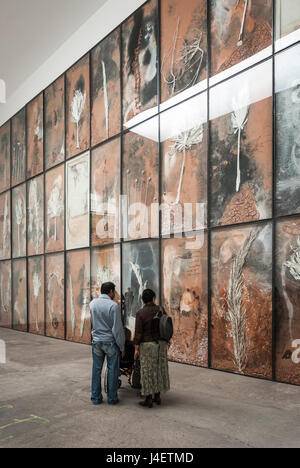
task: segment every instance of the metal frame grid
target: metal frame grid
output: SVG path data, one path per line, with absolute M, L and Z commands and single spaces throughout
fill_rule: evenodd
M 95 149 L 116 139 L 120 139 L 120 195 L 123 195 L 123 162 L 124 136 L 132 131 L 142 123 L 157 118 L 158 122 L 159 141 L 158 145 L 159 163 L 159 204 L 162 199 L 162 152 L 160 120 L 162 114 L 189 101 L 202 94 L 207 92 L 207 125 L 208 131 L 207 154 L 207 226 L 205 230 L 207 234 L 208 258 L 207 266 L 208 282 L 208 368 L 231 374 L 234 373 L 226 370 L 214 369 L 211 365 L 211 323 L 212 275 L 211 266 L 212 232 L 250 225 L 262 225 L 271 222 L 273 239 L 272 252 L 272 274 L 273 282 L 272 303 L 273 307 L 272 328 L 272 364 L 273 372 L 272 381 L 277 381 L 276 376 L 276 228 L 278 220 L 293 218 L 300 218 L 300 214 L 277 216 L 276 211 L 276 182 L 275 178 L 277 165 L 276 152 L 276 105 L 275 82 L 275 62 L 276 56 L 292 48 L 300 42 L 291 45 L 279 51 L 275 51 L 275 34 L 276 0 L 273 0 L 273 14 L 272 23 L 273 31 L 272 54 L 266 58 L 212 85 L 210 83 L 211 61 L 211 0 L 207 0 L 207 89 L 181 101 L 165 110 L 161 111 L 161 75 L 160 71 L 161 57 L 161 0 L 156 0 L 158 5 L 157 56 L 157 86 L 158 108 L 157 114 L 128 129 L 124 129 L 123 108 L 123 26 L 133 15 L 128 17 L 89 51 L 79 58 L 75 63 L 59 76 L 43 91 L 43 127 L 44 131 L 43 146 L 43 173 L 31 177 L 12 187 L 12 120 L 20 111 L 10 118 L 10 189 L 5 191 L 1 195 L 9 191 L 11 195 L 10 200 L 11 218 L 12 220 L 12 190 L 17 187 L 26 184 L 26 197 L 28 203 L 28 189 L 30 181 L 42 175 L 44 185 L 43 189 L 44 203 L 44 254 L 29 257 L 43 257 L 44 263 L 44 336 L 47 336 L 47 318 L 46 314 L 47 296 L 47 283 L 46 279 L 47 259 L 50 255 L 63 254 L 65 275 L 64 288 L 64 298 L 65 302 L 64 315 L 65 322 L 64 327 L 65 341 L 67 336 L 67 283 L 66 279 L 67 259 L 67 252 L 90 250 L 90 289 L 92 293 L 92 256 L 93 250 L 104 249 L 114 246 L 120 246 L 120 283 L 123 290 L 123 243 L 136 243 L 145 241 L 146 239 L 124 241 L 122 229 L 123 229 L 121 206 L 120 207 L 120 242 L 112 243 L 101 246 L 92 246 L 92 212 L 91 208 L 92 184 L 92 154 Z M 272 59 L 273 115 L 273 151 L 272 218 L 261 220 L 223 226 L 211 226 L 211 154 L 210 129 L 211 125 L 210 116 L 210 90 L 217 86 Z M 120 64 L 120 132 L 93 146 L 92 145 L 92 98 L 93 94 L 92 77 L 92 51 L 108 37 L 119 30 Z M 90 152 L 90 176 L 89 187 L 90 193 L 89 244 L 86 248 L 66 250 L 66 178 L 67 162 L 86 152 Z M 90 141 L 89 148 L 67 159 L 67 130 L 66 121 L 68 117 L 67 102 L 67 73 L 86 56 L 89 56 L 90 118 L 89 126 L 90 134 Z M 64 143 L 65 149 L 64 160 L 50 168 L 46 169 L 45 108 L 45 91 L 61 77 L 64 82 Z M 64 166 L 64 250 L 59 252 L 46 253 L 46 174 L 52 170 Z M 158 296 L 162 302 L 162 242 L 164 238 L 161 233 L 162 215 L 160 210 L 159 221 L 159 237 L 153 240 L 159 244 L 159 280 L 160 288 Z M 22 260 L 13 258 L 13 227 L 11 222 L 10 240 L 11 244 L 11 259 L 2 261 L 11 261 L 11 310 L 12 328 L 14 328 L 13 277 L 13 265 L 16 260 Z M 27 333 L 30 325 L 28 267 L 28 206 L 26 212 L 26 255 L 27 275 Z M 27 142 L 27 106 L 41 94 L 40 91 L 26 106 L 26 144 Z M 27 143 L 26 145 L 26 178 L 27 174 Z M 260 377 L 246 375 L 244 377 L 256 379 Z M 139 9 L 148 4 L 152 0 L 147 0 Z

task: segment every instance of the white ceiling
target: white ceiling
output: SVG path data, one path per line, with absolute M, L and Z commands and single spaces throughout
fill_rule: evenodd
M 6 81 L 8 99 L 24 81 L 31 75 L 84 23 L 98 10 L 105 4 L 107 0 L 0 0 L 0 78 Z

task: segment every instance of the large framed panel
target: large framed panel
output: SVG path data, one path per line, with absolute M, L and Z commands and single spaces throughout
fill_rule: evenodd
M 118 28 L 91 51 L 91 68 L 92 72 L 91 83 L 92 107 L 91 112 L 92 125 L 91 126 L 92 134 L 91 138 L 92 142 L 92 147 L 103 141 L 120 133 L 121 129 L 121 82 L 120 78 L 121 74 L 120 65 L 120 29 Z
M 12 284 L 11 279 L 11 261 L 0 262 L 0 327 L 8 328 L 12 328 L 12 314 L 11 291 Z
M 135 330 L 135 322 L 136 314 L 144 305 L 142 301 L 142 295 L 144 290 L 148 288 L 152 289 L 156 294 L 159 300 L 159 241 L 151 240 L 153 241 L 144 241 L 127 243 L 123 245 L 123 254 L 122 259 L 123 265 L 122 290 L 122 294 L 124 301 L 125 323 L 127 328 L 134 334 Z
M 13 328 L 19 331 L 27 332 L 27 270 L 26 259 L 22 259 L 18 260 L 13 260 L 13 276 L 12 280 L 13 288 Z
M 44 310 L 45 306 L 44 299 L 44 256 L 37 256 L 39 257 L 29 258 L 28 261 L 28 297 L 29 319 L 29 332 L 35 334 L 44 336 L 45 331 L 45 315 Z
M 276 227 L 276 316 L 276 379 L 280 381 L 300 385 L 300 218 L 289 218 L 277 222 Z
M 212 269 L 211 273 L 212 289 L 212 307 L 211 352 L 213 368 L 268 379 L 272 379 L 272 234 L 272 223 L 262 224 L 256 224 L 238 228 L 230 228 L 213 231 L 212 236 Z
M 26 184 L 15 187 L 12 191 L 12 248 L 13 258 L 18 258 L 26 256 L 26 209 Z
M 258 54 L 269 47 L 268 55 L 272 55 L 272 0 L 237 0 L 210 0 L 211 6 L 211 75 L 213 76 L 231 68 L 240 63 L 240 68 L 245 68 L 244 62 L 251 57 L 253 65 L 254 56 L 257 56 L 257 61 L 265 58 L 265 53 Z M 238 71 L 235 67 L 234 72 Z
M 167 313 L 172 317 L 174 326 L 174 333 L 169 351 L 169 357 L 176 361 L 206 367 L 208 366 L 208 275 L 207 252 L 207 234 L 203 232 L 193 238 L 173 239 L 164 240 L 162 246 L 162 273 L 163 305 Z
M 268 61 L 224 83 L 213 88 L 210 95 L 211 135 L 210 155 L 211 159 L 211 222 L 213 226 L 228 225 L 272 218 L 272 170 L 273 152 L 272 141 L 272 61 Z M 263 84 L 258 92 L 256 83 L 263 79 Z
M 45 169 L 47 170 L 64 161 L 65 155 L 65 108 L 64 104 L 65 98 L 65 77 L 62 76 L 45 90 Z
M 92 245 L 104 245 L 118 242 L 120 238 L 120 215 L 119 211 L 120 187 L 120 160 L 121 156 L 120 139 L 118 138 L 103 145 L 92 151 L 92 179 L 91 183 L 92 199 L 91 205 L 92 217 Z
M 162 146 L 162 235 L 166 235 L 202 229 L 206 224 L 207 192 L 207 146 L 208 140 L 207 117 L 207 92 L 187 101 L 161 114 L 160 121 L 160 135 Z
M 158 54 L 157 40 L 158 34 L 158 0 L 152 0 L 140 8 L 122 25 L 123 61 L 123 113 L 124 125 L 129 126 L 133 123 L 132 119 L 138 115 L 139 115 L 139 122 L 143 118 L 138 114 L 148 115 L 147 110 L 155 108 L 158 104 L 157 62 Z
M 88 152 L 66 163 L 66 245 L 67 250 L 78 248 L 88 247 L 90 239 L 89 213 L 90 201 L 90 196 L 89 192 L 90 188 L 90 153 Z
M 67 72 L 66 77 L 66 140 L 67 158 L 70 158 L 88 149 L 90 145 L 90 87 L 89 78 L 90 74 L 89 67 L 89 54 L 88 54 L 76 64 Z
M 142 125 L 135 127 L 133 131 L 123 136 L 123 193 L 127 198 L 127 220 L 126 217 L 126 206 L 122 206 L 123 220 L 122 219 L 123 231 L 123 237 L 127 240 L 155 237 L 159 235 L 158 211 L 159 193 L 159 155 L 158 132 L 158 118 L 154 118 Z
M 64 209 L 65 211 L 64 202 L 64 166 L 60 166 L 46 173 L 46 227 L 45 225 L 46 233 L 46 244 L 45 248 L 46 252 L 55 252 L 64 250 L 64 216 L 65 218 Z
M 43 172 L 44 164 L 44 137 L 43 98 L 43 92 L 40 95 L 28 104 L 27 109 L 27 178 L 33 177 Z
M 12 134 L 11 138 L 12 150 L 12 186 L 15 186 L 25 181 L 26 177 L 26 110 L 24 107 L 17 115 L 12 118 Z
M 92 249 L 91 259 L 92 265 L 92 274 L 91 278 L 92 294 L 92 299 L 98 298 L 101 294 L 101 287 L 103 283 L 112 282 L 116 285 L 116 300 L 120 302 L 121 294 L 121 252 L 120 245 L 101 248 L 96 248 Z
M 184 92 L 188 90 L 195 93 L 201 91 L 202 85 L 198 85 L 199 82 L 204 82 L 206 88 L 207 66 L 207 0 L 188 0 L 184 2 L 181 0 L 162 0 L 161 5 L 161 97 L 163 102 L 181 94 L 184 96 Z
M 64 315 L 65 307 L 65 294 L 64 292 L 65 288 L 64 261 L 64 253 L 46 255 L 46 265 L 45 269 L 46 279 L 46 336 L 61 339 L 65 339 L 65 313 Z
M 275 0 L 275 45 L 275 50 L 277 51 L 287 47 L 295 43 L 300 40 L 300 4 L 298 0 Z
M 44 176 L 42 175 L 38 177 L 31 180 L 28 184 L 28 221 L 27 232 L 28 252 L 28 256 L 44 254 Z
M 276 120 L 276 175 L 276 214 L 282 216 L 293 214 L 300 213 L 300 44 L 275 56 Z
M 5 191 L 10 188 L 10 176 L 11 172 L 10 161 L 10 121 L 3 125 L 0 129 L 0 193 Z
M 0 260 L 6 260 L 11 258 L 11 198 L 11 192 L 9 191 L 0 196 Z
M 90 344 L 91 340 L 91 328 L 89 307 L 91 294 L 90 287 L 90 250 L 81 250 L 67 253 L 66 267 L 67 271 L 66 285 L 67 285 L 66 295 L 67 315 L 67 321 L 66 325 L 67 329 L 67 340 L 81 343 Z

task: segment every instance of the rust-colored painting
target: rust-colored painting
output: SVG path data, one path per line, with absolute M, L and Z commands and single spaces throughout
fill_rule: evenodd
M 120 260 L 121 256 L 120 251 L 120 247 L 121 246 L 117 245 L 112 247 L 98 248 L 92 250 L 92 254 L 91 258 L 92 264 L 92 276 L 91 280 L 92 286 L 92 298 L 98 298 L 101 293 L 101 287 L 103 283 L 109 282 L 113 282 L 116 286 L 116 301 L 120 300 L 121 288 L 121 281 L 120 277 L 121 273 Z
M 16 330 L 26 332 L 27 330 L 27 272 L 26 259 L 22 259 L 20 260 L 15 260 L 13 263 L 13 328 Z
M 188 232 L 202 229 L 206 224 L 207 182 L 207 148 L 208 134 L 206 121 L 207 117 L 206 106 L 208 94 L 204 93 L 202 97 L 191 100 L 163 114 L 161 120 L 162 158 L 162 235 L 168 235 L 174 233 Z M 192 204 L 190 213 L 188 213 L 188 204 Z
M 122 26 L 123 44 L 123 113 L 124 123 L 128 122 L 134 117 L 143 112 L 158 105 L 157 90 L 157 39 L 158 17 L 158 4 L 157 0 L 152 0 L 136 11 Z
M 89 55 L 87 55 L 76 64 L 67 72 L 66 99 L 66 135 L 67 157 L 68 159 L 88 149 L 90 144 L 90 94 L 89 71 Z
M 10 176 L 11 172 L 10 163 L 10 122 L 8 122 L 0 128 L 0 193 L 4 192 L 10 188 Z
M 79 251 L 69 252 L 67 255 L 67 276 L 66 280 L 67 284 L 66 298 L 67 308 L 67 340 L 81 343 L 90 344 L 91 338 L 91 333 L 90 314 L 89 307 L 91 294 L 90 289 L 90 250 L 81 250 Z
M 28 259 L 28 295 L 29 317 L 29 332 L 35 334 L 44 335 L 45 329 L 44 304 L 44 257 L 41 256 Z
M 28 238 L 28 256 L 44 254 L 44 176 L 42 175 L 38 177 L 31 180 L 28 184 L 28 221 L 27 232 Z
M 33 177 L 43 172 L 44 164 L 44 153 L 43 116 L 43 94 L 40 94 L 37 98 L 32 101 L 27 107 L 27 178 Z
M 173 319 L 174 333 L 169 351 L 169 357 L 176 361 L 207 367 L 208 363 L 208 278 L 207 255 L 207 237 L 204 232 L 198 234 L 196 238 L 184 239 L 169 239 L 163 241 L 162 255 L 163 269 L 163 305 L 166 311 Z
M 63 76 L 45 90 L 45 169 L 47 170 L 64 161 L 65 155 L 65 109 L 64 105 L 65 93 L 65 80 Z
M 46 252 L 55 252 L 64 250 L 64 176 L 64 165 L 52 170 L 46 174 L 46 248 Z
M 15 186 L 25 181 L 26 177 L 26 111 L 24 107 L 15 117 L 12 118 L 12 135 L 11 139 L 12 151 L 12 186 Z
M 11 208 L 10 204 L 11 196 L 11 192 L 9 191 L 0 196 L 0 260 L 6 260 L 11 258 Z
M 277 332 L 276 351 L 276 379 L 283 382 L 291 383 L 300 385 L 300 218 L 290 218 L 286 220 L 278 221 L 277 226 L 276 238 L 277 242 L 276 263 L 276 328 Z
M 18 258 L 26 256 L 26 183 L 13 189 L 12 194 L 12 246 L 13 258 Z
M 121 127 L 121 100 L 120 96 L 121 92 L 120 81 L 120 30 L 117 29 L 99 44 L 91 53 L 92 80 L 91 84 L 92 104 L 91 114 L 92 122 L 92 147 L 103 141 L 111 137 L 120 133 Z
M 211 340 L 212 368 L 258 377 L 272 379 L 272 224 L 263 225 L 251 225 L 239 228 L 231 228 L 215 231 L 212 236 L 212 321 Z
M 211 0 L 211 75 L 213 76 L 232 67 L 256 54 L 271 45 L 272 41 L 272 0 Z
M 120 139 L 118 138 L 99 147 L 92 152 L 92 180 L 91 184 L 92 196 L 91 206 L 92 214 L 92 242 L 93 246 L 102 245 L 118 242 L 120 236 L 119 215 L 120 181 Z
M 11 295 L 11 264 L 10 260 L 5 262 L 0 262 L 0 327 L 11 328 L 12 326 L 12 318 Z
M 127 202 L 128 206 L 127 217 L 128 233 L 124 231 L 124 237 L 131 240 L 158 236 L 158 223 L 156 215 L 151 223 L 151 204 L 158 203 L 159 197 L 159 146 L 157 142 L 139 135 L 138 133 L 129 133 L 125 135 L 123 142 L 123 195 L 127 195 Z M 122 206 L 122 211 L 125 217 L 126 212 Z M 138 127 L 135 132 L 139 131 Z
M 64 286 L 65 282 L 64 273 L 64 254 L 55 254 L 46 256 L 46 332 L 47 336 L 62 339 L 64 339 L 65 333 L 65 329 L 64 312 L 65 308 L 64 295 Z
M 162 101 L 165 101 L 194 86 L 201 81 L 206 79 L 207 75 L 206 67 L 207 65 L 207 0 L 163 0 L 162 4 L 161 19 L 162 23 L 161 42 L 161 72 L 162 94 Z
M 239 97 L 237 96 L 232 112 L 216 119 L 211 122 L 211 174 L 212 208 L 211 221 L 213 226 L 235 224 L 265 219 L 272 217 L 272 99 L 270 98 L 242 107 L 239 103 Z

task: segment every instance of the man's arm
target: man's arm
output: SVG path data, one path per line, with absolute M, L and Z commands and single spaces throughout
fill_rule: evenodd
M 113 335 L 117 344 L 120 349 L 121 352 L 124 352 L 125 348 L 125 337 L 121 316 L 121 310 L 120 308 L 117 304 L 113 306 L 113 311 L 112 309 L 114 322 L 112 330 Z

